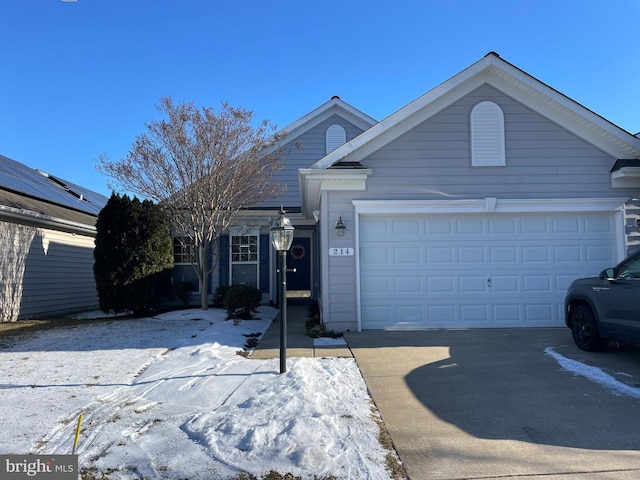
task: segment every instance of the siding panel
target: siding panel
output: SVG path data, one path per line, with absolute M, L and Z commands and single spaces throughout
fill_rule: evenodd
M 98 301 L 93 272 L 93 257 L 94 241 L 92 237 L 21 225 L 8 222 L 0 222 L 0 241 L 9 254 L 0 261 L 0 270 L 2 274 L 0 286 L 2 321 L 10 321 L 41 316 L 59 315 L 69 312 L 98 309 Z
M 287 143 L 283 146 L 281 161 L 284 165 L 283 169 L 274 175 L 274 180 L 287 186 L 287 192 L 275 199 L 266 203 L 265 206 L 278 207 L 282 204 L 288 207 L 300 207 L 300 194 L 298 180 L 298 169 L 307 168 L 322 158 L 326 155 L 326 130 L 333 125 L 340 125 L 345 129 L 347 143 L 363 131 L 338 115 L 334 115 L 298 137 L 287 138 Z
M 398 138 L 363 161 L 363 165 L 374 170 L 368 181 L 367 192 L 356 198 L 412 198 L 434 199 L 453 195 L 457 198 L 477 198 L 487 196 L 506 198 L 580 197 L 589 196 L 603 197 L 633 195 L 633 191 L 611 190 L 609 171 L 616 160 L 508 97 L 488 86 L 483 86 L 422 124 Z M 470 133 L 469 116 L 474 104 L 489 99 L 502 107 L 505 119 L 506 167 L 470 167 Z

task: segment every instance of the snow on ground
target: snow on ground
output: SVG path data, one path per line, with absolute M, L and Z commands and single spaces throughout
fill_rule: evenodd
M 223 310 L 181 310 L 139 320 L 109 319 L 23 335 L 0 347 L 0 454 L 71 454 L 79 415 L 84 415 L 78 448 L 80 468 L 111 479 L 157 478 L 222 479 L 246 472 L 259 476 L 273 470 L 309 478 L 333 475 L 342 479 L 389 479 L 384 460 L 388 453 L 377 441 L 379 429 L 372 415 L 372 404 L 362 377 L 353 359 L 288 359 L 288 373 L 279 376 L 279 360 L 252 360 L 239 355 L 248 339 L 263 334 L 278 311 L 262 306 L 257 320 L 243 321 L 238 325 L 226 320 Z
M 553 357 L 563 369 L 573 373 L 579 375 L 612 391 L 616 394 L 629 396 L 633 398 L 640 399 L 640 389 L 630 386 L 619 381 L 599 368 L 587 365 L 581 362 L 569 359 L 556 352 L 552 347 L 547 347 L 544 351 L 546 355 Z

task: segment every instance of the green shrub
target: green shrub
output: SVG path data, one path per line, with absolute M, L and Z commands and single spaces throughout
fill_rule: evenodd
M 227 293 L 231 286 L 220 286 L 215 289 L 213 300 L 213 308 L 225 308 L 225 298 Z
M 146 313 L 158 306 L 161 297 L 169 294 L 171 270 L 173 266 L 172 245 L 168 221 L 162 208 L 147 200 L 141 201 L 136 198 L 130 199 L 127 195 L 121 196 L 114 193 L 99 214 L 96 225 L 96 236 L 94 254 L 94 276 L 101 310 L 119 312 L 131 310 L 135 313 Z
M 259 289 L 245 285 L 233 285 L 227 289 L 224 299 L 224 304 L 230 319 L 242 319 L 244 320 L 252 318 L 252 313 L 256 311 L 262 300 L 262 294 Z
M 188 305 L 191 298 L 191 293 L 197 290 L 195 286 L 192 282 L 180 282 L 173 285 L 171 289 L 171 296 L 181 301 L 185 306 Z
M 327 331 L 325 324 L 321 322 L 319 303 L 313 299 L 307 309 L 307 314 L 308 318 L 305 324 L 306 332 L 307 336 L 314 338 L 323 337 L 334 337 L 340 336 L 331 331 Z

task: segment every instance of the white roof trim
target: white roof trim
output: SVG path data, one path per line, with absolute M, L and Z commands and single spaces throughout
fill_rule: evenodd
M 637 188 L 640 184 L 640 167 L 623 167 L 617 170 L 616 170 L 611 173 L 612 187 L 615 188 Z
M 503 199 L 489 197 L 485 198 L 450 200 L 352 200 L 357 215 L 424 214 L 489 213 L 536 213 L 559 212 L 611 212 L 620 211 L 629 198 L 585 198 Z
M 328 101 L 313 110 L 280 130 L 270 140 L 274 140 L 285 133 L 285 135 L 281 142 L 275 144 L 286 143 L 290 138 L 294 138 L 316 126 L 334 115 L 338 115 L 364 131 L 379 122 L 373 118 L 352 106 L 335 95 Z M 274 145 L 263 152 L 266 155 L 274 151 L 278 145 Z
M 485 84 L 490 85 L 565 128 L 615 158 L 640 158 L 640 139 L 632 135 L 502 59 L 496 53 L 490 53 L 480 60 L 409 104 L 317 162 L 311 167 L 315 169 L 325 169 L 340 160 L 359 161 L 479 87 Z
M 319 209 L 321 201 L 321 195 L 323 191 L 366 191 L 366 179 L 372 174 L 372 169 L 336 169 L 327 170 L 299 169 L 299 179 L 301 194 L 301 206 L 302 214 L 309 218 L 314 211 Z

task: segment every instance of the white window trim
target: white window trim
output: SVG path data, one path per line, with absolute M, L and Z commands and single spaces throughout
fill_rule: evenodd
M 234 284 L 233 273 L 233 265 L 256 265 L 256 288 L 260 289 L 260 254 L 261 256 L 260 247 L 260 231 L 259 227 L 248 227 L 241 230 L 240 227 L 236 229 L 230 229 L 229 234 L 229 281 L 232 286 Z M 250 236 L 256 237 L 256 241 L 257 253 L 255 261 L 233 261 L 233 237 L 248 237 Z M 232 233 L 234 230 L 236 233 Z
M 172 253 L 173 261 L 174 265 L 190 265 L 194 264 L 190 261 L 186 262 L 176 262 L 175 259 L 175 255 L 174 251 L 175 243 L 173 243 L 172 246 Z M 188 247 L 192 249 L 194 251 L 194 255 L 196 254 L 192 239 L 189 237 L 181 237 L 188 240 L 190 245 Z M 179 238 L 181 238 L 177 236 L 172 238 L 172 242 L 175 242 L 175 239 Z M 185 257 L 185 254 L 182 254 L 181 257 Z M 183 245 L 184 249 L 185 245 Z
M 500 106 L 493 102 L 487 101 L 482 101 L 473 107 L 470 115 L 471 145 L 471 163 L 472 167 L 506 167 L 504 114 Z M 479 118 L 477 113 L 484 113 L 485 117 Z
M 327 128 L 325 135 L 326 145 L 326 154 L 330 153 L 346 143 L 346 130 L 341 125 L 335 124 Z

